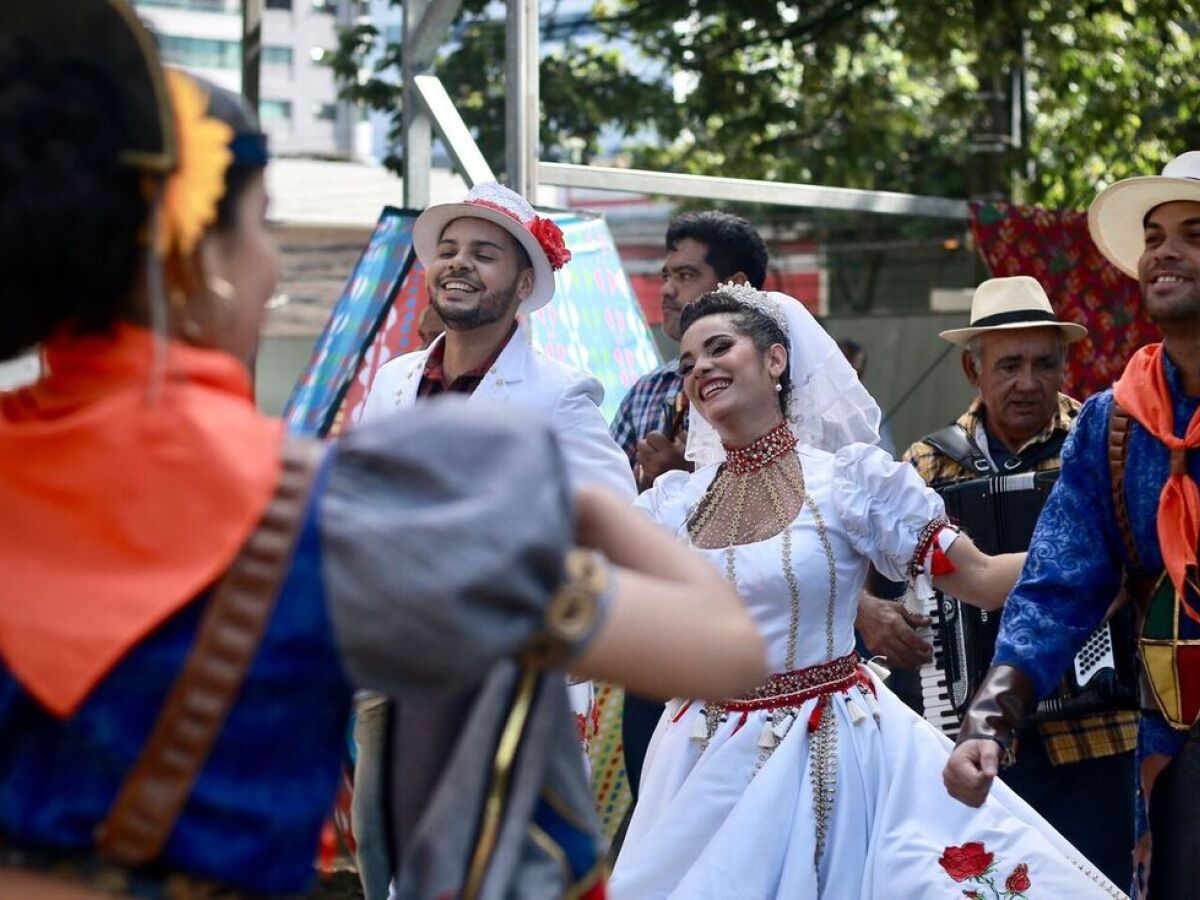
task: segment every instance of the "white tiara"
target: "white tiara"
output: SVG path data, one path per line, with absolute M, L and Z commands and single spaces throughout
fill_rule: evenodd
M 755 288 L 748 283 L 737 283 L 729 282 L 718 285 L 714 292 L 730 297 L 740 304 L 755 310 L 767 316 L 774 321 L 785 335 L 789 335 L 789 330 L 786 315 L 780 303 L 768 294 Z

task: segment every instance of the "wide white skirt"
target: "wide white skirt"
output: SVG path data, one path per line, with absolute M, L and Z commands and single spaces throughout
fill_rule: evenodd
M 1068 900 L 1125 896 L 1010 789 L 998 780 L 983 808 L 971 809 L 948 796 L 940 777 L 952 743 L 876 681 L 878 702 L 856 689 L 835 696 L 830 708 L 837 716 L 836 793 L 820 869 L 814 864 L 816 833 L 807 721 L 815 700 L 807 702 L 790 730 L 758 770 L 764 714 L 753 711 L 740 729 L 736 712 L 721 724 L 705 750 L 692 736 L 702 704 L 694 702 L 675 722 L 681 703 L 668 704 L 648 750 L 638 803 L 609 886 L 614 900 L 673 898 L 725 900 L 895 898 L 964 898 L 1049 898 Z M 846 697 L 862 712 L 876 711 L 853 724 Z

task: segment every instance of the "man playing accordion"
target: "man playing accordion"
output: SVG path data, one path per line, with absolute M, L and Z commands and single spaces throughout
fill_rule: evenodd
M 1026 550 L 1037 513 L 1057 473 L 1062 446 L 1078 415 L 1080 403 L 1061 393 L 1066 344 L 1086 337 L 1083 326 L 1057 321 L 1042 287 L 1033 277 L 992 278 L 979 286 L 973 300 L 970 327 L 941 332 L 941 337 L 961 347 L 963 373 L 980 394 L 956 422 L 914 443 L 904 455 L 930 486 L 942 492 L 951 515 L 991 552 Z M 1021 729 L 1008 754 L 1001 777 L 1116 884 L 1129 884 L 1133 805 L 1131 790 L 1137 716 L 1130 710 L 1110 710 L 1059 717 L 1054 711 Z M 962 711 L 991 659 L 997 624 L 993 613 L 991 624 L 947 597 L 929 611 L 935 620 L 936 656 L 921 669 L 921 687 L 909 705 L 920 705 L 926 718 L 952 735 L 959 727 Z M 916 618 L 899 604 L 864 595 L 857 624 L 870 650 L 891 656 L 891 665 L 905 665 L 905 655 L 889 653 L 889 648 L 914 645 Z M 900 685 L 912 674 L 899 672 Z

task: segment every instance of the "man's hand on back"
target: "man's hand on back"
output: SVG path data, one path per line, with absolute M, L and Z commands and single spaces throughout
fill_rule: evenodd
M 691 470 L 692 466 L 685 458 L 684 453 L 686 446 L 686 431 L 671 439 L 662 432 L 655 430 L 648 433 L 645 438 L 637 442 L 636 448 L 637 468 L 637 478 L 639 490 L 645 490 L 652 486 L 656 478 L 670 470 Z
M 915 670 L 932 661 L 933 649 L 929 642 L 920 636 L 915 629 L 929 627 L 932 621 L 927 617 L 909 612 L 901 602 L 882 599 L 874 596 L 864 590 L 860 596 L 858 612 L 855 625 L 871 654 L 886 657 L 888 667 Z

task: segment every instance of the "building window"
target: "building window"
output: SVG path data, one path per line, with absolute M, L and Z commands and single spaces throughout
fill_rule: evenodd
M 293 60 L 293 51 L 291 47 L 285 46 L 275 46 L 267 45 L 263 47 L 262 58 L 262 64 L 272 66 L 281 66 L 291 67 Z
M 312 0 L 312 7 L 315 12 L 321 12 L 331 14 L 335 14 L 337 10 L 337 0 Z
M 329 103 L 314 104 L 313 113 L 314 118 L 321 121 L 335 121 L 337 116 L 337 104 Z
M 164 62 L 178 66 L 198 68 L 217 68 L 236 69 L 241 67 L 240 42 L 186 37 L 162 34 L 159 38 L 159 48 Z
M 259 113 L 263 122 L 282 121 L 290 121 L 292 117 L 292 103 L 288 101 L 263 99 L 259 103 Z
M 204 12 L 229 13 L 241 13 L 241 0 L 136 0 L 134 6 L 162 7 Z
M 265 5 L 267 9 L 272 9 L 290 11 L 292 8 L 292 0 L 266 0 Z
M 164 62 L 182 67 L 239 69 L 242 63 L 240 42 L 176 36 L 163 34 L 159 36 L 159 48 Z M 262 48 L 262 63 L 266 66 L 291 67 L 293 58 L 292 47 L 267 45 Z

